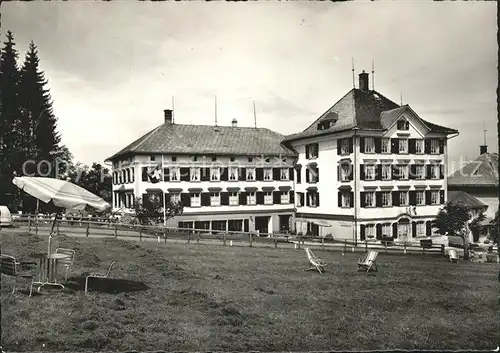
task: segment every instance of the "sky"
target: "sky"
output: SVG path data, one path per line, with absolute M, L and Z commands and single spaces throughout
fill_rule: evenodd
M 214 124 L 214 100 L 217 95 L 217 119 L 219 125 L 229 125 L 234 117 L 240 126 L 254 126 L 253 100 L 256 106 L 257 125 L 286 135 L 302 131 L 352 88 L 352 60 L 354 56 L 356 78 L 362 70 L 371 71 L 373 58 L 375 65 L 375 90 L 399 104 L 402 98 L 423 119 L 460 130 L 460 135 L 449 141 L 449 166 L 461 160 L 475 158 L 484 139 L 483 123 L 485 127 L 489 152 L 497 152 L 496 113 L 497 64 L 496 21 L 496 2 L 352 2 L 348 3 L 304 2 L 75 2 L 2 2 L 1 35 L 4 42 L 7 29 L 12 31 L 22 61 L 31 40 L 38 46 L 41 67 L 47 78 L 62 139 L 78 161 L 88 164 L 102 161 L 163 122 L 163 109 L 172 109 L 172 96 L 175 101 L 175 122 L 181 124 Z

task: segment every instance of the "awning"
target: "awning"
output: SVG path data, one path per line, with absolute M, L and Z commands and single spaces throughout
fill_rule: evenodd
M 291 190 L 291 187 L 289 186 L 279 186 L 278 189 L 282 191 L 287 191 Z
M 208 187 L 208 191 L 213 192 L 218 192 L 222 191 L 222 188 L 220 187 Z
M 442 185 L 434 185 L 430 184 L 429 187 L 429 188 L 434 189 L 441 189 L 442 187 Z
M 228 187 L 226 188 L 228 192 L 238 192 L 240 189 L 240 187 Z
M 411 186 L 409 185 L 398 185 L 398 190 L 406 190 L 410 189 Z
M 363 188 L 365 190 L 376 190 L 377 188 L 377 186 L 375 185 L 364 185 Z
M 316 161 L 312 161 L 308 163 L 307 162 L 307 166 L 316 166 L 317 164 L 317 162 Z
M 125 187 L 123 184 L 121 187 L 113 191 L 126 192 L 132 192 L 135 190 L 132 188 L 125 188 Z
M 339 163 L 342 164 L 343 162 L 347 162 L 352 163 L 352 159 L 349 157 L 344 157 L 339 159 Z
M 148 193 L 159 193 L 157 192 L 163 193 L 163 190 L 160 188 L 147 188 L 146 191 Z
M 426 189 L 427 185 L 423 184 L 422 185 L 416 184 L 414 184 L 414 188 L 417 189 Z
M 318 190 L 316 186 L 311 186 L 305 189 L 308 191 L 316 191 Z
M 258 188 L 256 187 L 245 187 L 245 189 L 244 187 L 245 191 L 252 192 L 254 192 L 258 190 Z
M 352 187 L 349 185 L 342 185 L 337 189 L 342 190 L 352 190 Z
M 273 186 L 265 186 L 261 188 L 263 189 L 261 190 L 266 191 L 272 191 L 276 188 Z
M 172 193 L 179 193 L 183 191 L 183 189 L 181 188 L 168 188 L 167 190 Z
M 381 189 L 390 190 L 394 188 L 394 185 L 380 185 L 380 187 Z
M 319 225 L 317 226 L 326 227 L 331 227 L 331 224 L 328 222 L 324 220 L 314 220 L 313 223 Z
M 200 187 L 196 188 L 188 188 L 188 191 L 193 192 L 199 192 L 203 191 L 203 188 L 199 188 Z

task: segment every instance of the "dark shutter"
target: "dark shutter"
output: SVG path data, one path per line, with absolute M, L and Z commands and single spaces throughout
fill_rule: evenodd
M 441 139 L 439 141 L 439 153 L 442 154 L 444 153 L 444 141 L 445 140 Z
M 415 154 L 416 152 L 416 140 L 411 138 L 409 139 L 408 140 L 408 150 L 409 154 Z
M 294 191 L 290 191 L 289 193 L 289 197 L 290 203 L 294 205 L 295 203 L 294 195 Z
M 180 195 L 181 197 L 181 201 L 182 205 L 186 207 L 190 207 L 191 204 L 190 200 L 191 202 L 190 194 L 188 193 L 181 193 Z
M 297 169 L 297 178 L 296 183 L 299 184 L 301 183 L 301 167 L 300 167 L 298 168 Z
M 342 206 L 342 192 L 338 192 L 338 207 L 341 208 Z
M 365 196 L 365 192 L 360 192 L 360 207 L 365 207 L 366 203 Z
M 442 163 L 440 166 L 440 179 L 444 179 L 444 166 Z
M 278 204 L 282 203 L 280 201 L 281 196 L 280 193 L 282 192 L 278 191 L 273 191 L 273 204 Z
M 379 137 L 375 137 L 374 140 L 375 149 L 375 153 L 381 153 L 381 138 Z
M 398 236 L 398 225 L 397 223 L 393 223 L 392 225 L 393 229 L 393 236 L 392 236 L 395 240 Z
M 171 195 L 169 193 L 165 193 L 164 195 L 165 199 L 165 203 L 166 205 L 170 204 L 171 200 Z
M 306 150 L 306 159 L 309 159 L 309 145 L 307 145 L 305 146 Z
M 410 180 L 416 179 L 416 165 L 414 164 L 410 164 L 409 177 Z
M 148 177 L 148 169 L 147 167 L 143 167 L 142 170 L 142 180 L 143 182 L 147 182 L 149 180 Z
M 412 224 L 412 236 L 415 237 L 417 236 L 417 222 L 413 221 Z
M 445 202 L 445 192 L 444 190 L 440 190 L 440 204 L 444 204 Z
M 409 205 L 414 206 L 416 205 L 416 191 L 412 190 L 413 191 L 409 191 Z
M 316 182 L 319 182 L 319 167 L 316 167 Z
M 366 239 L 365 234 L 365 225 L 360 225 L 360 240 L 363 241 Z
M 399 180 L 400 178 L 400 174 L 398 165 L 397 164 L 395 165 L 391 165 L 391 174 L 392 180 Z
M 425 204 L 427 205 L 431 205 L 431 192 L 430 190 L 426 190 L 425 193 Z
M 360 153 L 364 153 L 365 151 L 365 139 L 364 137 L 360 137 Z
M 249 221 L 248 219 L 244 219 L 244 232 L 249 232 Z
M 220 180 L 223 181 L 228 181 L 228 168 L 226 167 L 222 168 L 221 167 L 221 171 Z
M 342 139 L 338 139 L 337 142 L 337 155 L 340 155 L 341 153 L 341 151 Z
M 424 154 L 430 154 L 431 148 L 431 143 L 429 139 L 425 139 L 424 142 Z
M 341 178 L 341 168 L 339 164 L 337 167 L 338 182 L 339 181 L 343 180 Z
M 243 181 L 247 180 L 246 179 L 246 168 L 239 168 L 239 171 L 238 180 Z
M 375 198 L 376 198 L 375 202 L 375 206 L 378 207 L 382 207 L 382 193 L 378 191 L 376 192 L 375 193 Z
M 221 192 L 220 195 L 221 205 L 229 205 L 229 193 L 227 192 Z
M 240 192 L 239 197 L 239 205 L 247 205 L 247 193 L 245 192 Z
M 289 176 L 289 180 L 293 181 L 294 179 L 294 168 L 289 168 L 289 173 L 288 171 Z
M 360 169 L 360 180 L 365 180 L 365 168 L 364 164 L 361 164 L 359 165 Z
M 210 181 L 210 168 L 200 168 L 200 180 L 203 181 Z
M 320 195 L 317 191 L 316 193 L 316 206 L 319 207 L 320 205 Z
M 430 237 L 432 234 L 432 225 L 431 221 L 426 221 L 426 236 Z
M 375 180 L 381 180 L 382 178 L 382 164 L 379 164 L 375 165 Z
M 392 206 L 400 206 L 400 192 L 398 191 L 393 191 L 392 194 Z
M 307 166 L 305 170 L 306 172 L 306 183 L 309 183 L 310 178 L 309 173 L 310 175 L 309 171 L 310 172 L 308 167 Z
M 298 194 L 300 195 L 300 203 L 303 207 L 305 204 L 305 199 L 304 201 L 305 197 L 305 194 L 303 193 Z
M 261 205 L 265 204 L 264 203 L 264 193 L 259 191 L 257 192 L 256 193 L 256 204 Z
M 426 179 L 430 179 L 432 178 L 432 174 L 431 171 L 432 173 L 431 167 L 432 169 L 432 165 L 428 164 L 426 165 L 425 166 L 425 173 L 426 173 L 425 177 Z
M 170 179 L 169 168 L 164 168 L 163 171 L 163 176 L 165 182 L 170 181 Z
M 353 180 L 354 176 L 354 170 L 355 166 L 353 164 L 349 164 L 348 176 L 348 180 L 351 181 Z
M 180 168 L 180 180 L 183 181 L 190 181 L 190 168 L 184 167 L 185 168 Z
M 210 206 L 210 193 L 201 193 L 201 206 Z
M 391 141 L 391 153 L 394 154 L 399 154 L 399 139 L 397 138 L 392 138 Z
M 264 179 L 264 175 L 263 168 L 256 168 L 255 175 L 255 180 L 259 181 L 263 181 Z
M 350 154 L 353 153 L 353 138 L 350 138 L 348 139 L 349 143 L 349 152 Z
M 376 227 L 376 239 L 380 240 L 381 238 L 382 240 L 382 224 L 377 224 Z
M 280 169 L 282 168 L 273 168 L 272 171 L 272 180 L 278 181 L 279 179 L 280 181 Z
M 149 196 L 148 194 L 143 194 L 142 197 L 142 203 L 143 207 L 147 209 L 150 205 L 150 201 Z
M 354 207 L 354 192 L 350 192 L 350 206 L 351 208 Z
M 305 195 L 306 206 L 310 206 L 310 198 L 309 196 L 310 192 L 307 192 Z

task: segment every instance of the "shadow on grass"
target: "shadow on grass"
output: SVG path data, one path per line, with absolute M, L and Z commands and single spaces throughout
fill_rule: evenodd
M 107 278 L 90 278 L 88 284 L 88 291 L 114 294 L 119 293 L 126 293 L 142 291 L 149 289 L 149 288 L 145 283 L 131 280 Z M 68 278 L 68 282 L 64 284 L 66 288 L 75 291 L 85 291 L 85 276 L 74 277 Z

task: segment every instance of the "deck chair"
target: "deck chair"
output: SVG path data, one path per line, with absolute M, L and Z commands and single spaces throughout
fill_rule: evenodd
M 458 256 L 458 255 L 455 249 L 449 249 L 448 252 L 449 259 L 450 263 L 456 262 L 457 264 L 459 259 Z
M 358 271 L 362 270 L 367 272 L 372 271 L 377 271 L 376 258 L 379 252 L 375 251 L 368 251 L 363 257 L 359 259 L 357 264 L 358 266 Z
M 90 278 L 108 278 L 108 277 L 113 266 L 115 262 L 116 261 L 112 261 L 106 273 L 107 274 L 91 274 L 87 276 L 86 275 L 85 286 L 85 293 L 87 293 L 88 287 L 88 283 Z
M 306 253 L 309 261 L 312 266 L 310 268 L 303 270 L 306 271 L 317 269 L 321 274 L 323 272 L 326 265 L 326 264 L 323 260 L 315 256 L 312 251 L 308 248 L 305 248 Z
M 71 249 L 59 248 L 57 248 L 55 252 L 55 253 L 64 254 L 68 256 L 59 260 L 58 263 L 59 264 L 65 268 L 65 282 L 67 281 L 67 277 L 69 268 L 73 265 L 75 256 L 75 251 Z
M 34 281 L 35 275 L 32 271 L 22 271 L 20 270 L 23 265 L 36 265 L 36 263 L 30 262 L 18 262 L 14 257 L 9 255 L 1 254 L 1 260 L 0 264 L 1 270 L 1 274 L 8 275 L 6 276 L 14 277 L 14 286 L 11 294 L 15 293 L 17 281 L 18 278 L 26 279 L 31 280 L 30 291 L 29 295 L 31 298 L 32 294 L 33 284 L 40 284 L 40 282 Z

